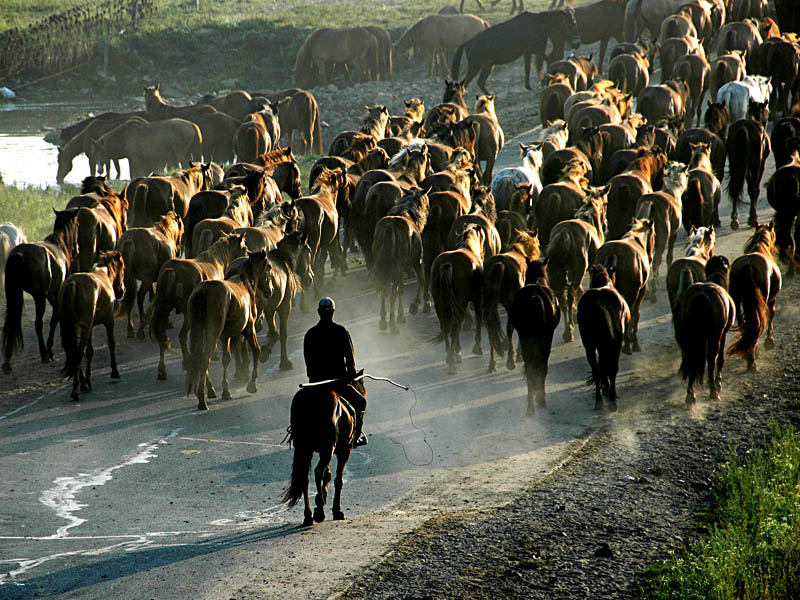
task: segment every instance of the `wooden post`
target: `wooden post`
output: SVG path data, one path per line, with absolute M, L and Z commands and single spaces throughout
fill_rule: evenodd
M 108 17 L 106 20 L 106 28 L 104 46 L 103 72 L 107 77 L 108 73 L 109 54 L 110 46 L 110 41 L 111 21 Z

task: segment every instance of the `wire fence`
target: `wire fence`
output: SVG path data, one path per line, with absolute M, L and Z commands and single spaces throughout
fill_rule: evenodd
M 116 35 L 121 28 L 135 30 L 140 21 L 156 11 L 158 0 L 93 0 L 35 22 L 25 27 L 9 29 L 0 33 L 0 83 L 4 80 L 58 72 L 87 61 L 97 52 L 101 52 L 108 35 Z

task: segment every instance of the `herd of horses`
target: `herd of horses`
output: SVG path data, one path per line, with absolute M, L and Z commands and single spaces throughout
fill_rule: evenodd
M 228 370 L 232 359 L 250 394 L 257 390 L 258 367 L 280 340 L 280 369 L 292 369 L 286 346 L 288 321 L 296 298 L 323 291 L 328 257 L 334 277 L 346 276 L 347 253 L 359 248 L 380 301 L 379 329 L 398 332 L 406 320 L 404 293 L 408 275 L 416 277 L 416 294 L 407 312 L 435 312 L 449 374 L 458 372 L 463 326 L 474 327 L 473 354 L 483 354 L 483 327 L 488 331 L 489 373 L 504 354 L 509 370 L 524 362 L 529 415 L 545 404 L 545 383 L 555 330 L 563 323 L 563 342 L 572 342 L 576 322 L 590 369 L 596 407 L 617 408 L 616 378 L 621 355 L 640 351 L 638 328 L 642 301 L 656 302 L 665 250 L 667 271 L 664 279 L 690 405 L 707 379 L 711 399 L 718 399 L 728 332 L 737 334 L 727 352 L 743 357 L 755 371 L 759 340 L 766 331 L 766 349 L 774 345 L 772 321 L 781 284 L 780 259 L 793 275 L 797 265 L 795 220 L 800 209 L 800 117 L 793 112 L 800 81 L 797 69 L 778 69 L 778 58 L 800 53 L 795 39 L 762 14 L 748 13 L 740 23 L 771 32 L 768 38 L 741 39 L 739 21 L 723 18 L 716 36 L 711 7 L 732 3 L 685 0 L 657 22 L 641 17 L 658 45 L 642 39 L 619 43 L 610 53 L 609 79 L 600 79 L 604 67 L 585 55 L 558 61 L 545 53 L 546 42 L 578 44 L 582 37 L 580 7 L 527 14 L 479 31 L 455 49 L 454 73 L 462 53 L 470 61 L 466 80 L 446 79 L 442 102 L 426 109 L 419 97 L 405 100 L 403 114 L 393 115 L 385 105 L 366 106 L 361 129 L 339 132 L 311 170 L 305 196 L 295 155 L 277 144 L 286 125 L 282 104 L 309 97 L 298 89 L 281 98 L 237 92 L 188 107 L 170 107 L 159 98 L 158 87 L 147 88 L 143 115 L 103 115 L 62 131 L 62 142 L 86 135 L 97 163 L 114 158 L 119 125 L 101 133 L 111 121 L 135 130 L 170 120 L 192 122 L 204 157 L 207 135 L 196 121 L 215 115 L 240 115 L 237 127 L 257 122 L 272 142 L 245 160 L 197 163 L 176 155 L 185 166 L 173 173 L 136 176 L 118 192 L 101 175 L 85 178 L 80 194 L 55 214 L 54 231 L 41 242 L 9 241 L 14 226 L 0 227 L 0 248 L 9 248 L 4 268 L 7 306 L 2 338 L 5 373 L 22 345 L 23 291 L 33 296 L 40 359 L 52 362 L 55 328 L 60 324 L 72 399 L 91 389 L 92 327 L 106 326 L 113 377 L 117 377 L 113 319 L 127 317 L 129 338 L 150 336 L 160 347 L 157 379 L 167 379 L 164 354 L 172 344 L 167 334 L 172 310 L 185 315 L 179 333 L 187 392 L 196 394 L 201 411 L 217 393 L 208 371 L 215 349 L 221 350 L 224 398 L 230 397 Z M 324 519 L 332 453 L 338 454 L 334 518 L 344 518 L 339 499 L 354 419 L 329 389 L 310 387 L 297 392 L 291 407 L 291 436 L 296 449 L 286 502 L 305 501 L 305 524 Z M 472 109 L 466 102 L 466 86 L 476 73 L 483 88 L 492 66 L 520 57 L 545 60 L 540 108 L 544 124 L 530 144 L 520 144 L 520 165 L 493 171 L 505 141 L 492 94 L 478 95 Z M 754 229 L 741 255 L 732 261 L 714 253 L 726 161 L 733 230 L 739 226 L 736 208 L 746 184 L 751 203 L 748 225 Z M 766 191 L 776 216 L 770 225 L 758 224 L 755 207 L 766 160 L 771 152 L 777 165 Z M 699 110 L 708 87 L 687 76 L 695 65 L 722 78 L 704 113 Z M 628 3 L 600 0 L 591 11 L 613 4 L 625 18 L 647 14 L 645 0 Z M 314 451 L 318 453 L 316 510 L 312 514 L 308 494 L 308 471 Z M 680 227 L 687 231 L 685 255 L 672 260 Z M 307 49 L 319 76 L 328 76 L 332 66 Z M 54 309 L 47 340 L 42 329 L 46 303 Z M 662 65 L 662 82 L 650 84 L 654 61 Z M 672 79 L 663 79 L 665 61 L 675 67 Z M 263 322 L 269 327 L 265 341 L 256 336 Z M 135 301 L 139 309 L 138 331 L 131 317 Z M 531 35 L 521 47 L 518 35 L 528 27 Z M 733 110 L 744 94 L 744 114 Z M 708 65 L 706 48 L 718 56 Z M 498 306 L 508 314 L 504 329 Z

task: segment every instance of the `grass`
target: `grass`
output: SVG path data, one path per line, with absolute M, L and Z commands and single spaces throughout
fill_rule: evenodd
M 763 450 L 751 453 L 744 461 L 732 451 L 728 463 L 718 472 L 711 509 L 700 516 L 702 528 L 708 529 L 707 535 L 683 551 L 649 569 L 642 584 L 642 597 L 649 600 L 688 599 L 783 599 L 800 597 L 800 431 L 794 428 L 773 426 L 768 444 Z
M 64 207 L 70 198 L 77 194 L 77 188 L 66 185 L 60 190 L 54 187 L 43 188 L 32 186 L 21 188 L 0 183 L 0 223 L 10 221 L 21 227 L 30 241 L 41 240 L 52 231 L 54 221 L 53 208 L 60 209 Z

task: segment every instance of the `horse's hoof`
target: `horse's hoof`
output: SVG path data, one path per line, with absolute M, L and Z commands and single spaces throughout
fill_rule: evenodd
M 626 354 L 627 355 L 631 355 L 632 353 L 630 346 L 628 344 L 624 344 L 622 348 L 622 353 Z
M 157 376 L 157 380 L 163 381 L 167 380 L 167 375 L 166 371 L 159 370 Z
M 139 330 L 136 335 L 136 339 L 142 341 L 146 340 L 146 335 L 144 330 Z
M 685 399 L 685 403 L 687 406 L 691 406 L 695 404 L 695 397 L 693 393 L 690 393 L 688 391 Z
M 213 389 L 212 389 L 207 392 L 207 397 L 211 399 L 213 399 L 217 398 L 217 394 L 215 390 Z
M 220 397 L 224 400 L 228 400 L 232 399 L 232 396 L 229 390 L 228 389 L 224 389 L 222 393 L 222 397 Z
M 455 354 L 455 363 L 459 364 L 463 362 L 463 360 L 461 352 L 459 350 L 459 352 Z
M 252 382 L 248 384 L 247 388 L 246 388 L 248 393 L 253 394 L 257 392 L 257 384 L 254 382 Z
M 774 349 L 775 345 L 774 339 L 770 338 L 767 338 L 764 343 L 764 347 L 766 350 L 770 350 Z
M 325 513 L 323 509 L 319 508 L 318 508 L 316 509 L 315 509 L 313 517 L 314 517 L 314 521 L 318 522 L 323 522 L 325 519 Z
M 477 355 L 479 356 L 483 354 L 481 345 L 476 343 L 473 347 L 472 350 L 473 355 Z
M 270 353 L 264 350 L 262 350 L 259 354 L 259 362 L 263 364 L 266 363 L 270 355 Z
M 400 331 L 398 326 L 397 323 L 393 322 L 391 323 L 390 324 L 390 329 L 391 333 L 396 334 L 398 334 Z
M 425 302 L 423 306 L 423 313 L 430 313 L 432 309 L 431 303 L 429 302 Z
M 568 343 L 572 342 L 574 338 L 572 332 L 565 330 L 565 331 L 562 337 L 563 341 L 563 342 Z
M 71 394 L 71 400 L 78 402 L 80 398 L 80 395 L 78 391 L 77 390 L 73 390 Z
M 379 329 L 382 331 L 386 331 L 387 329 L 387 323 L 385 320 L 381 320 L 379 323 Z
M 309 527 L 313 526 L 314 522 L 313 518 L 310 516 L 306 516 L 304 519 L 302 527 Z
M 200 411 L 207 411 L 210 409 L 209 408 L 207 404 L 208 403 L 202 402 L 198 404 L 197 410 Z
M 506 368 L 509 370 L 514 370 L 516 366 L 516 364 L 514 360 L 513 359 L 509 359 L 506 364 Z
M 286 371 L 291 370 L 294 368 L 293 364 L 289 359 L 285 359 L 280 362 L 279 370 Z
M 334 511 L 333 514 L 333 519 L 338 521 L 345 520 L 346 520 L 345 514 L 341 511 Z
M 528 404 L 527 410 L 526 413 L 527 416 L 534 416 L 535 414 L 535 408 L 533 404 Z
M 617 404 L 615 400 L 611 400 L 608 404 L 608 408 L 609 412 L 616 412 L 618 407 L 617 408 Z
M 709 396 L 709 400 L 712 401 L 718 401 L 720 400 L 720 396 L 717 390 L 713 392 L 710 392 Z
M 490 373 L 494 373 L 498 372 L 498 370 L 495 364 L 493 363 L 491 363 L 488 368 L 487 372 Z
M 739 226 L 739 222 L 738 219 L 732 219 L 730 225 L 731 229 L 734 230 L 738 230 Z
M 419 307 L 418 303 L 414 302 L 409 307 L 409 313 L 413 315 L 415 315 L 418 313 Z
M 546 407 L 546 401 L 544 396 L 541 396 L 536 399 L 537 406 L 542 407 L 542 408 Z
M 110 377 L 113 379 L 121 379 L 120 373 L 116 370 L 112 370 Z
M 457 370 L 454 364 L 451 364 L 448 369 L 448 374 L 451 375 L 455 375 L 457 374 Z
M 636 352 L 641 352 L 641 348 L 638 342 L 634 342 L 633 347 L 633 351 Z

